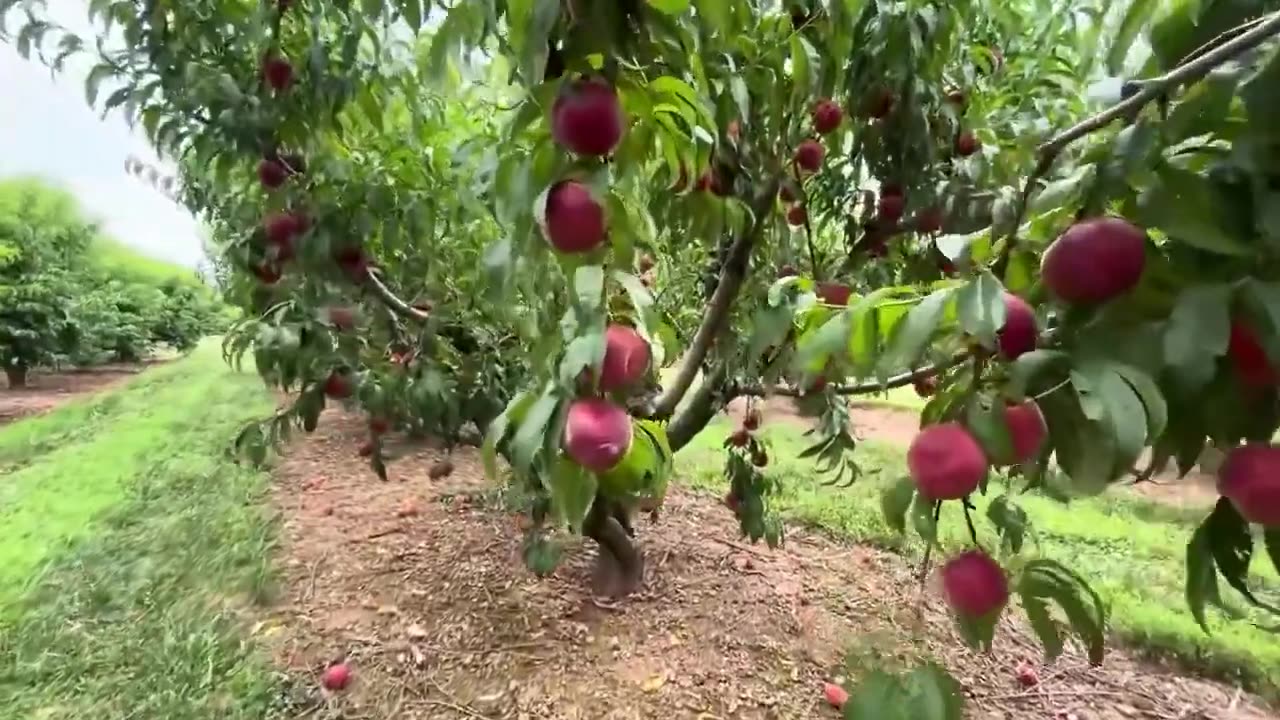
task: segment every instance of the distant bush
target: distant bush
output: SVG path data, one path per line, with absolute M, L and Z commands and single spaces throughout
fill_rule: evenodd
M 99 234 L 96 227 L 85 219 L 73 196 L 33 179 L 0 181 L 0 362 L 12 387 L 24 384 L 27 371 L 37 366 L 93 365 L 111 361 L 139 361 L 161 344 L 184 352 L 193 348 L 202 336 L 223 330 L 230 320 L 218 296 L 191 270 L 141 256 Z

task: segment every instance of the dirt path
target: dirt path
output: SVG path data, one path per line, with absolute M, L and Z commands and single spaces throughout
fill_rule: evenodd
M 772 720 L 837 717 L 820 699 L 821 682 L 837 673 L 847 653 L 856 668 L 892 666 L 924 655 L 942 659 L 965 685 L 973 718 L 1261 720 L 1270 716 L 1226 686 L 1180 677 L 1113 652 L 1103 669 L 1092 669 L 1076 654 L 1040 671 L 1041 685 L 1027 691 L 1017 685 L 1014 669 L 1022 658 L 1039 660 L 1026 631 L 1007 622 L 993 655 L 974 655 L 963 649 L 933 595 L 922 596 L 901 558 L 792 529 L 784 549 L 739 545 L 727 511 L 707 497 L 674 491 L 659 523 L 639 528 L 649 562 L 646 590 L 615 609 L 598 606 L 586 593 L 592 548 L 578 543 L 569 547 L 559 570 L 543 580 L 531 575 L 520 560 L 517 518 L 459 494 L 489 488 L 472 450 L 455 455 L 456 473 L 440 481 L 427 480 L 427 469 L 439 452 L 420 448 L 391 465 L 392 482 L 380 483 L 353 451 L 364 428 L 359 419 L 328 410 L 317 433 L 297 442 L 278 469 L 273 499 L 283 514 L 286 581 L 284 599 L 256 630 L 272 642 L 281 664 L 303 678 L 314 678 L 328 662 L 346 655 L 358 680 L 340 697 L 313 696 L 297 717 L 390 720 L 473 718 L 597 720 L 672 719 Z
M 1179 507 L 1210 508 L 1219 499 L 1214 476 L 1194 471 L 1179 479 L 1174 472 L 1167 471 L 1140 485 L 1124 484 L 1115 486 L 1114 491 L 1135 494 L 1148 499 Z M 855 405 L 850 405 L 850 416 L 859 437 L 889 443 L 906 448 L 919 430 L 919 416 L 911 411 L 878 405 Z M 811 419 L 797 413 L 792 399 L 774 397 L 763 401 L 757 401 L 766 422 L 775 421 L 794 423 L 807 429 L 814 425 Z M 728 409 L 731 418 L 740 419 L 746 408 L 746 399 L 739 398 L 731 403 Z
M 15 389 L 0 385 L 0 426 L 27 416 L 47 412 L 70 400 L 82 395 L 103 390 L 110 386 L 128 379 L 159 361 L 138 364 L 119 364 L 102 366 L 84 370 L 55 373 L 33 373 L 28 379 L 27 387 Z

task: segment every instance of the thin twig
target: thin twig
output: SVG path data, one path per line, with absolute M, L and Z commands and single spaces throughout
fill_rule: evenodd
M 982 702 L 991 702 L 1015 699 L 1028 699 L 1042 697 L 1120 697 L 1126 695 L 1120 692 L 1088 689 L 1078 690 L 1040 691 L 1028 691 L 981 696 L 975 696 L 975 700 Z
M 430 317 L 428 313 L 412 306 L 402 299 L 386 286 L 374 271 L 370 269 L 366 274 L 367 285 L 374 291 L 375 296 L 396 314 L 419 321 L 425 321 Z
M 969 357 L 969 351 L 963 351 L 943 362 L 922 367 L 918 369 L 892 376 L 884 381 L 870 381 L 848 385 L 835 385 L 830 390 L 838 395 L 858 395 L 874 393 L 905 386 L 942 373 L 963 362 Z M 800 388 L 781 385 L 768 386 L 757 384 L 734 386 L 734 394 L 744 396 L 756 396 L 775 395 L 787 397 L 800 397 L 808 393 Z

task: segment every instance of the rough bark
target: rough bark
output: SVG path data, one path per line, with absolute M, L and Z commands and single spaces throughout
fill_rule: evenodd
M 598 552 L 593 578 L 593 590 L 599 596 L 607 598 L 622 598 L 642 588 L 644 577 L 644 556 L 632 540 L 632 536 L 628 531 L 629 517 L 625 525 L 618 517 L 628 518 L 626 511 L 602 496 L 597 496 L 584 525 L 584 534 L 597 542 Z
M 20 365 L 18 366 L 9 366 L 5 368 L 5 373 L 7 380 L 9 389 L 22 388 L 26 387 L 27 383 L 28 368 Z

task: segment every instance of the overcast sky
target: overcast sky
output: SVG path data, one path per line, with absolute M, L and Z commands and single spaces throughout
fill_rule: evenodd
M 130 154 L 152 161 L 156 156 L 140 130 L 134 133 L 117 113 L 103 120 L 85 103 L 83 82 L 87 67 L 82 63 L 68 64 L 64 73 L 52 80 L 49 71 L 37 61 L 24 61 L 11 45 L 0 42 L 0 86 L 4 95 L 0 105 L 0 175 L 37 174 L 69 190 L 78 198 L 90 216 L 99 221 L 109 235 L 149 255 L 194 267 L 203 255 L 196 222 L 190 214 L 140 178 L 127 174 L 123 168 Z M 48 0 L 49 14 L 56 20 L 91 39 L 83 0 Z M 18 29 L 17 13 L 9 15 L 9 30 Z

